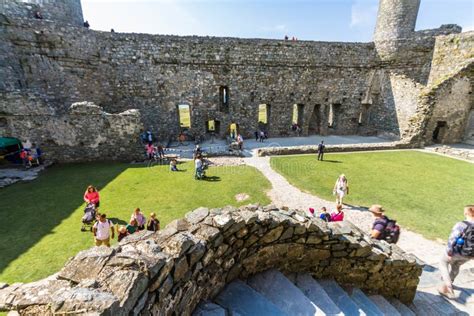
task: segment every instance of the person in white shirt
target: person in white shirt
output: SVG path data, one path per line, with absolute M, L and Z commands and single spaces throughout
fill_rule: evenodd
M 106 214 L 101 214 L 98 221 L 94 224 L 93 228 L 93 232 L 95 240 L 95 245 L 98 246 L 104 245 L 108 247 L 110 247 L 110 239 L 114 239 L 114 237 L 115 233 L 113 224 L 110 220 L 106 218 Z

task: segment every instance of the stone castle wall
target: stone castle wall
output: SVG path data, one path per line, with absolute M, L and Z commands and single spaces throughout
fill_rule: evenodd
M 413 32 L 419 1 L 398 0 L 393 2 L 382 0 L 374 43 L 338 43 L 303 41 L 293 42 L 276 40 L 172 36 L 99 32 L 64 24 L 59 21 L 36 20 L 8 12 L 0 16 L 0 24 L 3 31 L 0 35 L 0 101 L 9 102 L 19 93 L 31 96 L 24 100 L 31 107 L 43 103 L 54 109 L 56 116 L 66 113 L 73 102 L 91 101 L 110 113 L 119 113 L 134 107 L 140 111 L 142 128 L 151 129 L 161 142 L 176 138 L 180 130 L 178 105 L 185 104 L 190 107 L 191 125 L 189 132 L 192 136 L 209 137 L 207 122 L 214 119 L 218 124 L 217 137 L 226 137 L 230 123 L 237 123 L 240 131 L 245 138 L 252 137 L 255 130 L 265 128 L 270 136 L 290 136 L 294 104 L 300 105 L 302 134 L 375 135 L 397 139 L 420 140 L 427 112 L 420 106 L 419 97 L 422 89 L 435 77 L 448 78 L 456 74 L 441 55 L 460 46 L 453 64 L 458 65 L 469 52 L 470 42 L 465 34 L 453 35 L 453 44 L 437 35 L 460 32 L 460 28 L 450 24 L 439 29 Z M 259 104 L 267 104 L 268 124 L 262 126 L 258 121 Z M 0 111 L 0 124 L 22 124 L 6 118 Z M 47 148 L 51 142 L 43 138 L 30 140 L 34 142 L 44 141 Z M 71 153 L 58 160 L 69 161 L 75 154 Z M 222 94 L 225 88 L 229 101 L 224 104 Z M 392 9 L 398 12 L 392 20 L 390 13 Z M 387 31 L 394 31 L 391 35 L 382 35 Z M 437 58 L 432 69 L 433 55 Z M 76 2 L 71 2 L 71 8 L 76 7 Z M 46 125 L 35 125 L 38 130 Z M 12 127 L 3 131 L 16 131 Z M 106 153 L 104 157 L 115 159 Z M 44 5 L 55 1 L 47 0 Z
M 14 94 L 8 94 L 7 102 L 0 104 L 0 135 L 15 135 L 19 138 L 33 140 L 39 144 L 45 153 L 45 159 L 52 160 L 72 161 L 107 160 L 112 156 L 116 160 L 122 160 L 126 161 L 132 158 L 141 159 L 142 155 L 135 142 L 139 135 L 142 128 L 140 114 L 138 110 L 131 109 L 118 114 L 111 114 L 104 111 L 101 107 L 89 102 L 73 103 L 66 112 L 58 114 L 55 109 L 34 95 Z
M 29 284 L 14 284 L 0 290 L 0 310 L 18 310 L 22 313 L 47 315 L 79 313 L 109 315 L 149 314 L 156 315 L 190 315 L 200 300 L 211 299 L 223 289 L 226 284 L 237 278 L 244 278 L 273 267 L 283 272 L 309 272 L 316 278 L 334 278 L 341 284 L 359 287 L 369 293 L 375 293 L 397 298 L 406 303 L 413 299 L 422 269 L 415 259 L 394 245 L 372 240 L 349 222 L 327 223 L 315 218 L 309 218 L 299 211 L 278 209 L 272 206 L 246 206 L 239 209 L 232 207 L 213 209 L 200 208 L 187 214 L 185 219 L 176 220 L 157 233 L 142 232 L 129 236 L 113 248 L 95 247 L 81 252 L 67 262 L 59 273 L 49 278 Z

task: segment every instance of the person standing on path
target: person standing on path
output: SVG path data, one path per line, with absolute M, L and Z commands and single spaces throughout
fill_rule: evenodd
M 324 161 L 323 160 L 324 153 L 325 147 L 324 142 L 322 139 L 319 145 L 318 146 L 318 150 L 317 148 L 318 154 L 318 160 Z
M 106 214 L 101 214 L 98 221 L 94 224 L 93 228 L 93 232 L 95 241 L 95 245 L 98 246 L 104 245 L 108 247 L 110 247 L 110 236 L 113 240 L 115 234 L 114 227 L 112 221 L 106 218 Z
M 341 174 L 336 181 L 335 186 L 334 184 L 333 192 L 336 196 L 336 204 L 343 204 L 343 199 L 345 195 L 349 194 L 349 190 L 348 181 L 345 175 Z
M 456 223 L 453 228 L 449 237 L 446 251 L 443 254 L 441 258 L 439 267 L 443 282 L 443 285 L 437 290 L 440 294 L 450 299 L 454 299 L 455 297 L 452 284 L 459 272 L 460 266 L 474 258 L 474 205 L 468 205 L 464 207 L 464 215 L 466 220 Z

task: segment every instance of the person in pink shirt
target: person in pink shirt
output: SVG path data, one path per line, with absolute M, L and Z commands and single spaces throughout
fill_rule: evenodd
M 153 159 L 154 151 L 155 153 L 155 148 L 151 142 L 149 142 L 145 147 L 148 159 Z
M 85 202 L 89 204 L 90 203 L 94 204 L 97 210 L 99 208 L 100 204 L 100 198 L 99 193 L 95 187 L 91 185 L 89 185 L 86 190 L 83 197 Z
M 131 220 L 135 219 L 139 230 L 143 230 L 145 227 L 146 222 L 146 218 L 140 210 L 140 208 L 136 208 L 134 212 L 133 212 L 131 216 Z
M 337 204 L 336 209 L 337 212 L 335 212 L 331 213 L 331 222 L 343 221 L 344 217 L 344 212 L 342 210 L 342 206 L 341 204 Z

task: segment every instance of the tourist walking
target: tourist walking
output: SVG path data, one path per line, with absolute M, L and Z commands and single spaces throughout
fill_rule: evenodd
M 455 224 L 448 239 L 447 247 L 441 258 L 439 267 L 443 283 L 443 285 L 437 290 L 440 294 L 450 299 L 456 298 L 455 297 L 452 284 L 459 272 L 461 265 L 473 259 L 474 259 L 474 205 L 468 205 L 464 207 L 464 213 L 465 221 L 462 221 Z
M 318 156 L 317 160 L 319 160 L 323 161 L 324 152 L 325 148 L 324 142 L 322 139 L 321 141 L 318 145 L 318 149 L 317 150 Z
M 349 192 L 348 180 L 344 174 L 341 174 L 336 181 L 333 190 L 333 194 L 337 195 L 336 196 L 336 204 L 343 204 L 343 199 Z
M 104 245 L 108 247 L 110 247 L 110 239 L 114 239 L 115 232 L 114 230 L 114 226 L 111 220 L 110 220 L 106 218 L 106 214 L 101 214 L 98 221 L 94 224 L 93 229 L 92 229 L 95 241 L 95 245 L 98 246 Z
M 136 208 L 132 214 L 131 216 L 131 220 L 135 220 L 137 224 L 138 228 L 138 230 L 142 230 L 145 228 L 146 220 L 145 216 L 143 214 L 140 209 L 141 208 Z
M 240 133 L 237 135 L 237 139 L 236 140 L 240 151 L 241 150 L 243 149 L 243 142 L 244 142 L 243 138 Z
M 256 142 L 259 140 L 259 131 L 257 130 L 255 130 L 254 134 Z
M 391 220 L 386 215 L 385 217 L 383 207 L 380 205 L 372 205 L 368 210 L 373 214 L 375 219 L 372 228 L 371 233 L 371 237 L 378 240 L 384 240 L 389 243 L 397 243 L 399 238 L 400 232 L 400 227 L 397 225 L 395 220 Z
M 93 203 L 97 211 L 100 205 L 100 197 L 99 193 L 95 187 L 91 185 L 89 185 L 86 190 L 83 197 L 84 201 L 88 204 L 92 203 L 92 205 Z
M 263 142 L 265 137 L 265 133 L 262 129 L 260 132 L 260 133 L 259 137 L 260 135 L 259 141 L 262 142 Z

